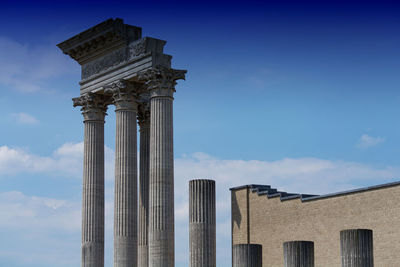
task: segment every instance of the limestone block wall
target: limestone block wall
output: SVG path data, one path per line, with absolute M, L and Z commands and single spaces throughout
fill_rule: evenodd
M 400 183 L 395 183 L 339 194 L 335 194 L 317 197 L 308 195 L 293 195 L 280 193 L 270 194 L 269 198 L 266 193 L 268 187 L 252 186 L 246 186 L 232 189 L 232 244 L 252 243 L 261 244 L 263 248 L 263 267 L 283 266 L 283 242 L 295 240 L 308 240 L 314 242 L 315 266 L 341 267 L 340 244 L 340 231 L 346 229 L 364 228 L 373 230 L 374 261 L 376 267 L 392 267 L 399 266 L 400 258 L 400 207 Z

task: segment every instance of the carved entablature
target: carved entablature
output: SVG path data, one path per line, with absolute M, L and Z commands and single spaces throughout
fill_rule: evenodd
M 103 90 L 104 86 L 121 79 L 129 80 L 135 77 L 139 72 L 153 67 L 159 65 L 170 68 L 172 57 L 163 53 L 163 48 L 167 41 L 146 37 L 142 38 L 142 32 L 141 28 L 125 24 L 122 19 L 109 19 L 59 44 L 58 47 L 65 53 L 77 61 L 82 66 L 80 86 L 81 84 L 81 94 Z
M 118 67 L 118 66 L 130 61 L 134 61 L 138 59 L 143 57 L 147 57 L 157 53 L 162 54 L 163 47 L 166 42 L 161 40 L 145 37 L 130 44 L 126 46 L 122 47 L 103 56 L 87 63 L 82 66 L 82 80 L 87 79 L 95 75 L 101 74 Z

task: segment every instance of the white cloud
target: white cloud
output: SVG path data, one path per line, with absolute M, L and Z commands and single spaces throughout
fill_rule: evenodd
M 367 148 L 371 147 L 376 146 L 386 141 L 384 140 L 386 139 L 379 137 L 374 137 L 370 136 L 367 134 L 363 134 L 360 138 L 357 144 L 357 147 L 362 148 Z
M 278 189 L 292 192 L 321 194 L 387 182 L 400 175 L 400 168 L 390 166 L 379 168 L 354 162 L 334 161 L 315 158 L 287 158 L 275 161 L 245 160 L 226 160 L 216 158 L 204 153 L 196 153 L 175 160 L 175 199 L 176 267 L 188 266 L 188 181 L 195 178 L 208 178 L 216 180 L 217 198 L 217 266 L 228 266 L 230 262 L 230 187 L 248 184 L 268 184 Z M 15 238 L 33 246 L 39 242 L 41 247 L 40 252 L 30 248 L 23 249 L 20 254 L 15 255 L 16 247 L 0 251 L 0 257 L 18 257 L 23 254 L 25 259 L 32 258 L 36 262 L 50 262 L 46 266 L 51 266 L 67 247 L 72 252 L 63 258 L 64 263 L 56 266 L 75 266 L 67 258 L 80 259 L 80 241 L 81 205 L 75 200 L 57 199 L 40 196 L 28 196 L 20 192 L 12 192 L 0 193 L 0 229 L 7 232 L 13 232 Z M 18 148 L 0 147 L 0 173 L 16 173 L 33 174 L 37 173 L 50 174 L 57 172 L 63 172 L 75 177 L 81 177 L 83 143 L 67 143 L 60 147 L 47 157 L 39 156 Z M 106 262 L 112 265 L 113 207 L 113 170 L 114 154 L 112 149 L 106 148 L 107 175 L 106 194 Z M 47 251 L 51 251 L 53 256 L 45 257 Z M 61 242 L 56 247 L 54 242 Z M 77 184 L 81 183 L 77 178 Z
M 0 194 L 0 232 L 2 233 L 3 239 L 0 245 L 0 257 L 4 260 L 9 258 L 11 262 L 18 263 L 18 266 L 34 266 L 38 263 L 43 266 L 76 266 L 79 262 L 79 239 L 81 227 L 81 204 L 77 202 L 64 200 L 26 195 L 18 191 L 4 192 Z
M 29 114 L 21 112 L 22 113 L 12 113 L 11 115 L 14 120 L 18 123 L 21 124 L 25 124 L 30 125 L 37 124 L 39 121 L 33 116 Z
M 13 148 L 6 146 L 0 146 L 0 177 L 8 175 L 14 175 L 22 173 L 40 173 L 50 175 L 60 175 L 80 178 L 82 174 L 83 156 L 83 142 L 78 143 L 67 143 L 58 148 L 51 156 L 41 156 L 31 153 L 25 149 L 17 148 Z M 105 161 L 106 179 L 111 180 L 114 176 L 114 153 L 112 149 L 105 146 Z
M 17 191 L 11 191 L 0 193 L 0 227 L 6 227 L 10 229 L 27 230 L 28 227 L 36 230 L 34 231 L 46 231 L 49 229 L 54 229 L 60 231 L 80 232 L 80 203 L 50 198 L 33 196 L 29 196 Z
M 23 92 L 33 92 L 46 89 L 49 89 L 47 83 L 49 79 L 56 78 L 67 73 L 78 70 L 78 69 L 75 63 L 64 55 L 62 53 L 54 44 L 40 45 L 33 46 L 28 44 L 23 44 L 9 38 L 0 36 L 0 84 Z

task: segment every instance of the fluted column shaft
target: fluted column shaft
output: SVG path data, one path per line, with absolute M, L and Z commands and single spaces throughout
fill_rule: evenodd
M 145 81 L 148 90 L 150 94 L 150 156 L 149 211 L 149 267 L 174 267 L 174 172 L 173 137 L 173 94 L 175 91 L 174 87 L 177 79 L 183 79 L 186 71 L 175 70 L 162 67 L 158 67 L 148 70 L 138 75 L 139 80 Z
M 190 262 L 190 267 L 216 267 L 216 221 L 215 198 L 215 180 L 199 179 L 197 180 L 193 180 L 189 182 L 189 226 Z
M 150 136 L 150 111 L 146 108 L 142 106 L 139 112 L 139 117 L 138 115 L 140 130 L 140 163 L 139 186 L 139 220 L 138 243 L 138 267 L 148 267 L 148 231 L 149 215 L 148 217 L 149 209 L 149 174 Z
M 348 229 L 340 232 L 341 251 L 341 255 L 342 267 L 374 267 L 373 252 L 373 231 L 368 229 Z
M 233 246 L 232 256 L 233 258 L 232 263 L 233 261 L 233 267 L 262 267 L 262 245 L 256 244 L 238 244 Z
M 174 180 L 173 157 L 173 116 L 172 118 L 173 100 L 169 97 L 155 97 L 150 100 L 151 109 L 150 142 L 150 192 L 149 205 L 150 209 L 149 234 L 149 266 L 154 267 L 174 267 Z
M 137 113 L 137 107 L 135 95 L 132 89 L 124 82 L 117 82 L 105 91 L 112 93 L 113 101 L 116 107 L 116 136 L 115 159 L 115 183 L 114 216 L 114 267 L 132 267 L 137 266 L 137 125 L 136 121 Z
M 91 94 L 87 94 L 77 98 L 73 98 L 74 106 L 82 106 L 82 113 L 84 117 L 84 151 L 83 174 L 82 209 L 82 267 L 100 267 L 104 266 L 104 122 L 106 107 L 102 96 Z
M 292 241 L 283 243 L 284 263 L 284 267 L 314 267 L 314 242 L 308 241 Z

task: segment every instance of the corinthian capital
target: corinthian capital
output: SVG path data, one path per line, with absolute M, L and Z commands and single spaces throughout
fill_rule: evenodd
M 106 114 L 107 106 L 107 99 L 104 95 L 100 95 L 95 93 L 88 93 L 84 94 L 79 97 L 73 98 L 73 105 L 74 107 L 81 106 L 81 110 L 84 117 L 84 121 L 94 120 L 103 121 Z
M 186 70 L 180 70 L 172 69 L 161 66 L 157 66 L 157 67 L 146 70 L 138 74 L 138 80 L 144 82 L 147 89 L 150 93 L 150 97 L 163 96 L 172 97 L 175 90 L 176 81 L 180 79 L 185 79 Z
M 106 114 L 107 116 L 106 110 L 107 112 L 107 98 L 103 95 L 101 95 L 93 93 L 87 93 L 78 97 L 72 98 L 73 104 L 74 102 L 74 107 L 80 106 L 84 120 L 85 121 L 93 120 L 104 121 L 104 118 Z
M 137 101 L 137 94 L 139 87 L 139 85 L 133 83 L 128 81 L 120 80 L 113 83 L 105 88 L 104 93 L 111 96 L 112 100 L 112 103 L 116 106 L 116 110 L 136 110 L 137 108 L 136 99 Z

